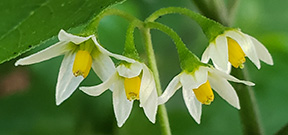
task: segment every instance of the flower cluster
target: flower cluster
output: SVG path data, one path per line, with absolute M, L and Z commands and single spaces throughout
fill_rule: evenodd
M 196 122 L 200 123 L 202 108 L 202 104 L 209 105 L 214 99 L 214 94 L 212 89 L 220 95 L 225 100 L 235 108 L 240 109 L 239 99 L 234 89 L 228 81 L 240 83 L 250 86 L 255 85 L 252 82 L 240 80 L 230 75 L 231 65 L 236 68 L 243 68 L 246 56 L 260 69 L 260 59 L 268 64 L 273 65 L 273 60 L 267 49 L 258 41 L 254 38 L 244 33 L 237 29 L 225 29 L 225 31 L 213 38 L 207 48 L 203 53 L 201 62 L 193 53 L 191 53 L 179 38 L 173 41 L 181 44 L 177 45 L 182 72 L 172 79 L 166 88 L 163 94 L 158 96 L 153 72 L 142 62 L 138 59 L 134 43 L 129 46 L 125 47 L 126 52 L 124 56 L 112 53 L 105 49 L 97 42 L 96 37 L 92 35 L 85 37 L 73 35 L 61 30 L 58 35 L 59 42 L 37 53 L 17 61 L 14 65 L 27 65 L 41 62 L 63 54 L 64 56 L 58 76 L 56 87 L 56 105 L 60 105 L 65 100 L 77 89 L 80 84 L 88 75 L 91 69 L 95 72 L 102 81 L 102 83 L 95 86 L 87 87 L 79 87 L 83 92 L 91 96 L 99 96 L 105 91 L 109 89 L 113 92 L 113 105 L 116 118 L 119 128 L 123 125 L 130 115 L 134 100 L 138 101 L 148 119 L 155 124 L 158 106 L 167 102 L 178 89 L 182 88 L 184 100 L 189 112 Z M 169 29 L 156 23 L 150 23 L 150 27 L 161 26 L 163 31 L 169 31 Z M 110 56 L 120 60 L 120 64 L 115 65 Z M 207 62 L 211 59 L 215 68 Z M 133 35 L 133 31 L 128 34 Z

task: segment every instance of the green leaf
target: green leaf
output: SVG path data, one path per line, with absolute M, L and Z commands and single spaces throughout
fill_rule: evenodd
M 5 0 L 0 2 L 0 19 L 1 17 L 0 26 L 0 64 L 13 58 L 14 58 L 49 39 L 58 34 L 61 28 L 62 29 L 66 30 L 80 25 L 86 23 L 96 15 L 109 6 L 125 1 L 126 0 Z

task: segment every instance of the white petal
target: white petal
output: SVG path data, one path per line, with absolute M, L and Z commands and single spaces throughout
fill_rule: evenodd
M 58 35 L 58 39 L 61 41 L 69 41 L 74 43 L 75 44 L 79 44 L 87 40 L 92 37 L 92 35 L 88 37 L 82 37 L 71 34 L 66 32 L 62 29 L 61 29 Z
M 144 103 L 145 102 L 148 100 L 150 100 L 149 97 L 154 90 L 156 91 L 156 87 L 154 78 L 153 74 L 150 70 L 145 64 L 141 64 L 143 68 L 143 72 L 141 80 L 140 91 L 140 102 Z
M 93 37 L 91 37 L 94 42 L 99 50 L 101 52 L 108 55 L 113 57 L 117 59 L 127 61 L 129 63 L 133 63 L 136 61 L 130 58 L 128 58 L 124 56 L 112 53 L 107 50 L 100 45 L 97 41 L 94 35 Z
M 174 94 L 178 89 L 182 86 L 180 82 L 180 78 L 181 74 L 180 74 L 176 76 L 171 80 L 164 92 L 158 99 L 158 103 L 159 105 L 162 104 L 166 103 Z
M 240 106 L 238 97 L 235 90 L 234 89 L 229 82 L 225 79 L 221 77 L 216 75 L 217 74 L 213 74 L 209 76 L 208 75 L 208 79 L 211 85 L 212 89 L 213 89 L 224 99 L 230 104 L 234 107 L 238 109 L 240 109 Z
M 216 68 L 225 72 L 228 72 L 229 68 L 228 65 L 229 67 L 228 56 L 228 46 L 227 39 L 225 35 L 221 35 L 216 38 L 215 43 L 216 45 L 214 50 L 210 50 L 212 56 L 210 56 L 214 65 Z
M 202 105 L 197 99 L 193 91 L 194 90 L 186 89 L 184 85 L 182 88 L 183 90 L 183 96 L 186 106 L 187 107 L 190 114 L 199 125 L 200 123 L 200 122 L 202 111 Z
M 64 52 L 70 51 L 66 49 L 66 44 L 67 46 L 68 42 L 59 42 L 41 51 L 24 58 L 18 60 L 15 64 L 15 66 L 22 65 L 27 65 L 36 63 L 44 61 L 60 55 L 66 53 Z
M 75 58 L 75 55 L 70 54 L 66 54 L 64 57 L 64 58 L 61 65 L 59 75 L 58 73 L 58 78 L 56 88 L 56 105 L 59 105 L 71 95 L 76 89 L 84 78 L 81 76 L 75 77 L 72 72 L 73 63 Z
M 148 98 L 148 100 L 143 103 L 141 100 L 141 97 L 140 100 L 140 105 L 143 107 L 145 114 L 149 120 L 153 123 L 155 123 L 156 115 L 157 111 L 158 103 L 157 99 L 158 97 L 156 89 L 156 87 L 155 86 L 153 90 L 152 91 L 152 92 Z
M 117 83 L 116 81 L 113 90 L 113 105 L 116 118 L 118 127 L 121 127 L 125 122 L 128 118 L 131 112 L 133 104 L 133 101 L 129 101 L 126 96 L 124 86 L 124 80 L 122 79 L 118 79 Z
M 209 75 L 220 76 L 223 78 L 227 79 L 227 80 L 239 83 L 242 83 L 249 86 L 254 86 L 255 84 L 249 81 L 240 80 L 230 75 L 225 73 L 213 68 L 208 69 L 209 71 Z
M 198 70 L 196 70 L 193 74 L 189 73 L 187 73 L 183 72 L 180 78 L 180 81 L 182 85 L 186 87 L 186 88 L 190 90 L 198 88 L 200 86 L 206 82 L 207 82 L 208 68 L 209 67 L 200 66 Z
M 271 55 L 262 43 L 261 44 L 258 40 L 251 36 L 247 35 L 246 36 L 250 37 L 254 45 L 258 56 L 260 60 L 261 60 L 270 65 L 273 65 L 273 60 Z
M 80 87 L 80 91 L 81 90 L 87 94 L 91 96 L 98 96 L 108 89 L 109 89 L 110 85 L 111 87 L 112 85 L 116 80 L 117 82 L 118 76 L 116 72 L 114 72 L 114 74 L 110 76 L 111 77 L 107 79 L 107 80 L 100 84 L 95 86 L 89 87 Z
M 216 45 L 214 43 L 210 43 L 203 53 L 201 58 L 201 62 L 206 63 L 208 63 L 210 58 L 210 50 L 211 46 L 215 45 L 214 46 Z
M 112 60 L 109 56 L 98 51 L 97 55 L 93 56 L 93 59 L 92 68 L 101 80 L 104 81 L 108 78 L 114 73 L 115 73 L 116 69 L 114 64 Z
M 243 51 L 251 61 L 255 64 L 258 69 L 260 68 L 260 63 L 259 59 L 257 55 L 257 53 L 253 44 L 250 38 L 248 37 L 243 33 L 239 31 L 233 30 L 226 32 L 226 35 L 236 41 L 240 46 Z
M 133 63 L 130 63 L 132 64 L 128 66 L 130 67 L 127 67 L 123 64 L 119 65 L 117 68 L 117 70 L 120 76 L 127 78 L 131 78 L 134 77 L 139 76 L 143 68 L 141 63 L 137 62 Z

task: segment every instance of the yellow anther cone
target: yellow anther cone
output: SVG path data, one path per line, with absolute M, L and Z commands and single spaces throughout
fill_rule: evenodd
M 131 101 L 131 100 L 135 100 L 135 99 L 139 100 L 139 94 L 140 90 L 141 80 L 139 76 L 135 76 L 137 77 L 129 78 L 125 78 L 124 83 L 125 90 L 127 99 Z
M 214 95 L 209 82 L 207 79 L 207 82 L 203 84 L 199 87 L 197 89 L 193 89 L 194 93 L 196 96 L 196 97 L 200 103 L 201 102 L 203 104 L 209 105 L 214 99 Z
M 89 52 L 88 51 L 80 50 L 76 53 L 76 54 L 74 62 L 72 71 L 74 75 L 74 76 L 78 77 L 77 76 L 81 75 L 85 78 L 86 78 L 90 71 L 92 64 L 92 58 Z
M 240 65 L 240 68 L 243 68 L 243 64 L 246 60 L 245 59 L 245 54 L 238 43 L 234 40 L 233 39 L 228 37 L 227 39 L 228 41 L 228 52 L 229 62 L 231 63 L 233 67 L 238 68 Z

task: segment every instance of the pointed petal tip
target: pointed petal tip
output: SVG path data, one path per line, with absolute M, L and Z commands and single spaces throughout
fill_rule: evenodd
M 18 66 L 19 64 L 19 60 L 15 62 L 17 63 L 14 64 L 14 66 Z
M 152 120 L 150 120 L 154 125 L 156 121 L 156 120 L 155 116 Z
M 196 123 L 199 124 L 201 123 L 200 119 L 198 120 L 195 119 Z
M 124 123 L 119 123 L 118 121 L 117 125 L 120 129 L 122 127 Z
M 57 99 L 56 100 L 56 105 L 58 106 L 64 101 L 61 101 Z
M 251 86 L 255 86 L 255 83 L 251 82 L 247 82 L 246 85 Z
M 236 109 L 240 110 L 241 108 L 239 104 L 236 108 Z

